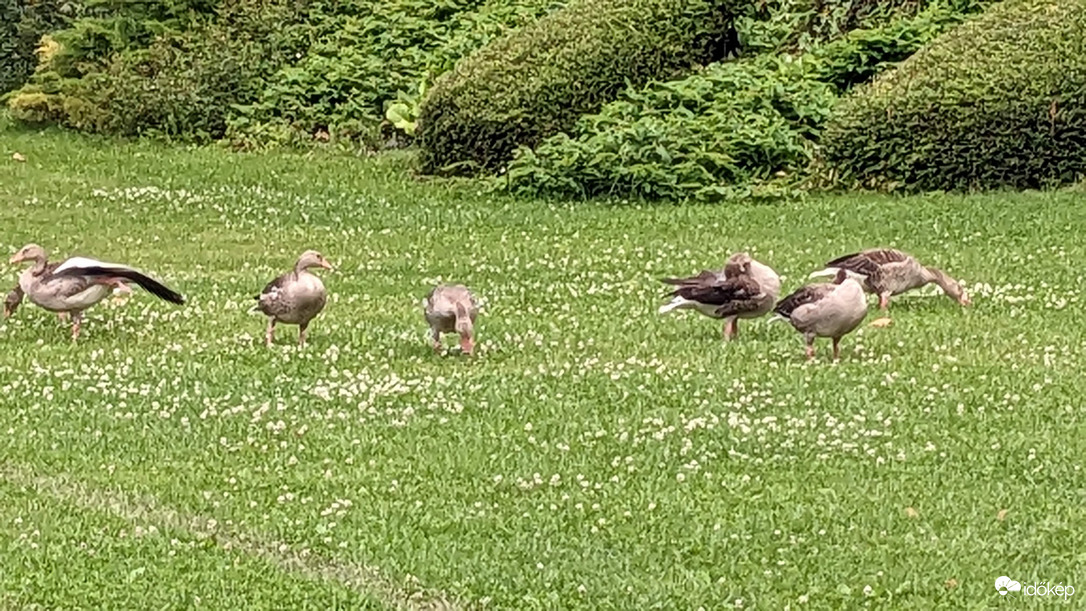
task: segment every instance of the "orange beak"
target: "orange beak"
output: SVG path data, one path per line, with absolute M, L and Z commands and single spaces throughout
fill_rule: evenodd
M 334 268 L 331 263 L 326 260 L 322 260 L 321 267 L 325 268 L 326 269 L 334 271 Z
M 472 337 L 468 336 L 462 336 L 460 339 L 460 346 L 463 353 L 468 355 L 472 354 L 474 347 L 474 342 Z
M 969 306 L 973 303 L 972 302 L 968 296 L 963 294 L 959 301 L 962 306 Z
M 16 253 L 16 254 L 11 257 L 10 256 L 9 263 L 11 264 L 15 264 L 19 263 L 23 261 L 22 257 L 20 253 Z

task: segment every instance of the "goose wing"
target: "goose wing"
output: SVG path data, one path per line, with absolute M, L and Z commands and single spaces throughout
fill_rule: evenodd
M 54 278 L 75 278 L 80 277 L 92 280 L 108 278 L 118 278 L 131 281 L 160 299 L 179 305 L 184 305 L 185 301 L 183 296 L 153 278 L 134 268 L 124 265 L 104 262 L 82 257 L 74 257 L 66 260 L 54 269 L 50 275 Z
M 277 277 L 270 281 L 254 299 L 258 302 L 257 308 L 265 314 L 271 316 L 281 313 L 287 308 L 282 296 L 282 291 L 293 278 L 293 272 L 288 272 Z
M 710 284 L 693 284 L 679 287 L 670 294 L 692 301 L 709 305 L 725 305 L 738 300 L 750 299 L 760 294 L 760 288 L 757 282 L 747 276 L 739 276 Z
M 826 268 L 833 268 L 844 269 L 865 276 L 876 275 L 881 267 L 895 263 L 902 263 L 909 260 L 909 255 L 894 249 L 872 249 L 846 255 L 833 260 L 826 264 Z
M 699 274 L 686 277 L 662 278 L 661 282 L 672 285 L 679 286 L 703 286 L 715 283 L 724 276 L 723 270 L 714 271 L 710 270 L 702 270 Z
M 793 312 L 802 305 L 814 303 L 824 298 L 832 292 L 838 286 L 830 283 L 819 283 L 804 286 L 785 297 L 778 302 L 774 309 L 774 313 L 786 319 L 790 320 Z

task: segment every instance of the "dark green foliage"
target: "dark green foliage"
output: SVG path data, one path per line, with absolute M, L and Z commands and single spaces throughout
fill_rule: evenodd
M 475 167 L 497 169 L 507 162 L 517 145 L 533 146 L 545 137 L 572 128 L 579 116 L 597 110 L 631 83 L 637 85 L 654 78 L 667 78 L 725 54 L 732 10 L 741 0 L 576 0 L 564 8 L 478 50 L 437 81 L 422 108 L 419 129 L 421 168 L 426 172 Z
M 293 24 L 298 22 L 293 0 L 231 0 L 216 9 L 215 20 L 196 10 L 181 11 L 182 3 L 175 4 L 170 12 L 161 7 L 132 27 L 133 14 L 79 20 L 71 29 L 56 34 L 61 47 L 53 58 L 43 63 L 33 81 L 10 98 L 9 105 L 15 118 L 27 122 L 56 123 L 82 130 L 122 135 L 156 134 L 186 140 L 204 141 L 224 136 L 233 105 L 254 100 L 264 78 L 273 72 L 298 40 Z
M 904 15 L 876 27 L 853 30 L 843 36 L 812 49 L 809 53 L 819 60 L 813 77 L 831 84 L 841 93 L 868 81 L 907 58 L 940 35 L 961 23 L 972 14 L 980 11 L 994 0 L 934 0 L 916 14 Z
M 398 0 L 387 2 L 356 0 L 345 2 L 316 2 L 309 6 L 309 36 L 315 43 L 268 79 L 259 101 L 242 114 L 235 123 L 238 134 L 269 130 L 269 126 L 279 125 L 285 133 L 311 134 L 324 131 L 338 137 L 372 139 L 377 136 L 376 126 L 383 121 L 386 105 L 397 99 L 398 92 L 413 93 L 436 76 L 450 69 L 457 59 L 507 30 L 529 23 L 558 3 L 553 0 L 458 0 L 436 3 L 431 0 Z
M 80 3 L 73 0 L 0 0 L 0 94 L 13 90 L 22 85 L 32 73 L 36 64 L 35 51 L 43 35 L 65 25 L 80 10 Z
M 742 197 L 773 197 L 795 193 L 837 95 L 893 65 L 964 18 L 958 6 L 938 1 L 895 20 L 879 15 L 884 26 L 852 31 L 791 60 L 789 54 L 766 53 L 715 65 L 686 78 L 626 92 L 619 100 L 605 106 L 599 114 L 584 117 L 572 131 L 575 137 L 560 134 L 543 141 L 534 151 L 522 147 L 498 183 L 519 192 L 546 192 L 584 197 L 609 194 L 633 194 L 650 198 L 732 199 Z
M 459 56 L 561 4 L 560 0 L 449 0 L 438 3 L 420 0 L 349 0 L 176 0 L 160 2 L 119 2 L 115 0 L 88 0 L 85 17 L 53 35 L 57 43 L 54 53 L 39 67 L 39 74 L 9 101 L 15 117 L 23 121 L 57 123 L 80 129 L 120 134 L 155 133 L 182 139 L 227 138 L 241 146 L 332 137 L 375 142 L 388 104 L 417 95 L 421 84 L 450 68 Z
M 254 99 L 259 76 L 256 72 L 264 55 L 262 46 L 254 42 L 236 40 L 218 27 L 208 32 L 199 32 L 195 35 L 160 39 L 143 51 L 118 55 L 105 72 L 94 74 L 89 81 L 101 116 L 95 130 L 120 135 L 158 134 L 176 138 L 203 141 L 220 138 L 225 134 L 231 104 Z
M 817 128 L 828 114 L 836 98 L 831 86 L 806 77 L 810 67 L 765 55 L 746 60 L 716 64 L 703 71 L 680 81 L 659 84 L 641 91 L 628 92 L 622 99 L 607 105 L 602 113 L 584 118 L 576 129 L 585 136 L 574 141 L 563 134 L 550 138 L 534 151 L 522 148 L 507 173 L 509 184 L 520 191 L 573 193 L 584 196 L 613 193 L 632 194 L 652 198 L 675 198 L 716 199 L 775 193 L 767 182 L 779 174 L 788 174 L 807 165 Z
M 951 190 L 1000 187 L 1030 188 L 1073 181 L 1086 173 L 1086 0 L 1008 0 L 934 41 L 895 70 L 857 90 L 838 107 L 824 134 L 824 156 L 832 176 L 847 185 L 928 190 Z

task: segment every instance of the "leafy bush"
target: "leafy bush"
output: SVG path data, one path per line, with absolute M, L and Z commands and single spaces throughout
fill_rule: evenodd
M 256 105 L 242 109 L 242 117 L 235 123 L 236 133 L 267 129 L 268 124 L 282 124 L 285 133 L 298 132 L 308 134 L 328 132 L 337 137 L 373 140 L 390 104 L 425 87 L 433 77 L 448 70 L 460 56 L 506 31 L 532 21 L 551 8 L 555 0 L 464 0 L 457 2 L 436 3 L 429 0 L 397 0 L 382 3 L 368 0 L 316 3 L 309 7 L 310 37 L 316 42 L 294 63 L 285 66 L 270 78 Z
M 86 0 L 86 15 L 52 37 L 59 50 L 38 68 L 38 75 L 8 103 L 18 118 L 121 134 L 156 133 L 197 140 L 225 136 L 240 145 L 311 140 L 316 135 L 374 141 L 391 103 L 405 104 L 411 117 L 399 124 L 409 130 L 417 114 L 417 92 L 434 76 L 449 69 L 461 55 L 561 4 L 559 0 L 450 0 L 438 3 L 424 0 L 173 0 L 119 3 L 114 0 Z M 66 109 L 79 110 L 71 117 Z
M 583 118 L 576 131 L 587 136 L 574 140 L 563 134 L 548 139 L 534 151 L 522 148 L 507 173 L 507 182 L 519 191 L 575 193 L 584 196 L 621 192 L 653 198 L 676 198 L 717 199 L 764 193 L 767 189 L 753 185 L 803 167 L 809 159 L 817 127 L 829 113 L 836 96 L 829 85 L 805 77 L 810 68 L 799 62 L 782 61 L 770 54 L 743 60 L 717 64 L 684 80 L 659 84 L 641 91 L 629 92 L 622 99 L 606 106 L 602 113 Z
M 64 25 L 81 9 L 78 2 L 66 0 L 0 0 L 0 95 L 20 87 L 33 72 L 36 63 L 35 52 L 43 35 Z
M 950 190 L 998 187 L 1028 188 L 1072 181 L 1086 172 L 1086 0 L 1007 0 L 936 40 L 897 68 L 854 92 L 838 106 L 824 134 L 824 157 L 834 177 L 846 183 L 870 187 Z
M 665 78 L 724 55 L 732 8 L 741 0 L 575 0 L 564 8 L 490 44 L 471 55 L 436 81 L 421 109 L 419 132 L 421 170 L 427 172 L 472 166 L 494 169 L 507 162 L 517 145 L 534 145 L 547 136 L 571 128 L 580 115 L 595 111 L 614 98 L 628 83 L 641 84 L 653 78 Z
M 264 78 L 280 66 L 283 57 L 302 39 L 291 26 L 298 20 L 293 0 L 230 0 L 214 8 L 214 18 L 205 13 L 212 5 L 193 2 L 160 3 L 148 14 L 102 15 L 77 21 L 72 28 L 56 33 L 56 51 L 43 58 L 33 79 L 8 100 L 14 117 L 25 122 L 53 122 L 77 129 L 121 135 L 156 134 L 188 140 L 204 141 L 224 136 L 233 105 L 254 100 Z
M 616 193 L 656 198 L 732 199 L 742 197 L 773 197 L 795 193 L 837 94 L 895 64 L 964 18 L 960 6 L 938 1 L 894 21 L 881 14 L 882 27 L 853 31 L 791 60 L 789 54 L 766 53 L 714 65 L 683 80 L 653 84 L 643 89 L 627 91 L 620 99 L 604 107 L 599 114 L 583 117 L 572 131 L 575 137 L 560 134 L 543 141 L 535 150 L 519 148 L 506 175 L 496 182 L 519 192 L 546 192 L 583 197 Z M 749 40 L 755 38 L 745 30 L 740 35 Z M 784 38 L 773 44 L 791 44 Z

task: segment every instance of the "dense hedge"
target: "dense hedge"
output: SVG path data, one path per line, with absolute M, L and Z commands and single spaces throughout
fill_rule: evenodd
M 335 137 L 373 142 L 379 135 L 376 127 L 383 122 L 389 103 L 399 99 L 406 103 L 407 120 L 418 118 L 419 90 L 448 69 L 462 56 L 519 26 L 529 23 L 563 3 L 557 0 L 460 0 L 449 2 L 426 0 L 339 0 L 314 3 L 308 7 L 307 33 L 313 44 L 266 79 L 256 103 L 239 109 L 231 132 L 235 139 L 263 140 L 277 133 L 310 135 L 324 131 Z
M 438 79 L 421 109 L 420 122 L 421 167 L 424 172 L 473 167 L 493 169 L 503 166 L 517 145 L 534 145 L 545 137 L 572 127 L 580 115 L 595 111 L 612 99 L 629 83 L 640 84 L 654 78 L 665 78 L 721 57 L 727 52 L 733 9 L 744 0 L 575 0 L 564 8 L 487 46 L 458 63 L 455 69 Z
M 682 80 L 654 84 L 627 92 L 594 115 L 583 116 L 569 136 L 563 133 L 546 139 L 533 150 L 521 147 L 498 183 L 521 193 L 548 193 L 586 197 L 611 194 L 634 195 L 650 198 L 715 200 L 748 197 L 775 197 L 797 192 L 837 95 L 908 57 L 928 41 L 965 19 L 963 11 L 978 10 L 979 3 L 934 1 L 923 7 L 901 4 L 896 12 L 866 10 L 859 22 L 853 15 L 856 6 L 840 3 L 840 11 L 829 10 L 817 20 L 797 27 L 811 27 L 807 36 L 796 36 L 792 28 L 769 27 L 811 17 L 797 2 L 776 7 L 783 12 L 764 14 L 764 7 L 757 7 L 758 20 L 741 18 L 740 36 L 746 47 L 768 51 L 734 61 L 717 63 Z M 833 36 L 827 20 L 869 27 Z M 811 50 L 794 56 L 780 51 L 798 46 Z
M 505 178 L 517 191 L 557 193 L 587 196 L 616 193 L 667 199 L 691 198 L 703 200 L 765 195 L 769 179 L 803 168 L 809 160 L 816 128 L 828 115 L 837 98 L 831 86 L 805 76 L 811 68 L 800 62 L 782 61 L 771 54 L 749 59 L 720 63 L 681 81 L 660 84 L 624 95 L 622 99 L 607 105 L 601 113 L 583 118 L 576 130 L 584 136 L 575 140 L 562 133 L 546 140 L 537 150 L 520 149 Z
M 301 41 L 292 25 L 299 21 L 294 0 L 226 0 L 220 4 L 201 0 L 176 0 L 169 2 L 126 4 L 77 21 L 47 40 L 47 50 L 32 80 L 7 100 L 14 118 L 28 123 L 55 123 L 77 129 L 125 136 L 147 134 L 202 141 L 223 137 L 234 106 L 255 99 L 262 78 L 268 76 Z
M 1072 181 L 1086 173 L 1086 0 L 1007 0 L 933 42 L 894 70 L 852 94 L 836 110 L 823 136 L 825 161 L 834 177 L 844 184 L 888 189 L 953 190 L 1001 187 L 1030 188 Z
M 36 63 L 35 52 L 42 36 L 67 24 L 69 20 L 77 14 L 81 7 L 75 0 L 0 0 L 0 94 L 13 90 L 22 85 L 33 72 Z
M 562 5 L 562 0 L 334 0 L 164 0 L 153 2 L 117 2 L 113 0 L 86 0 L 85 16 L 50 37 L 51 51 L 30 83 L 8 100 L 14 116 L 23 122 L 56 123 L 77 129 L 123 135 L 164 135 L 177 139 L 201 141 L 222 138 L 241 146 L 344 138 L 373 145 L 379 140 L 387 106 L 397 100 L 404 104 L 398 116 L 416 119 L 420 86 L 451 67 L 460 56 Z

